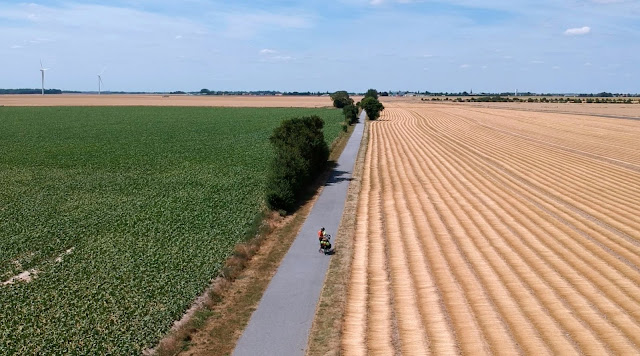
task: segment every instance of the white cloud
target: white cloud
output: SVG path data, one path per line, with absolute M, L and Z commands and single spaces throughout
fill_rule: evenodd
M 279 62 L 286 62 L 290 61 L 295 60 L 295 58 L 291 56 L 287 55 L 280 55 L 278 50 L 270 49 L 265 48 L 265 49 L 260 50 L 259 53 L 262 57 L 262 61 Z
M 534 64 L 544 64 L 544 61 L 538 60 L 533 60 L 529 63 Z
M 591 29 L 590 27 L 586 26 L 578 28 L 571 28 L 567 29 L 564 33 L 566 35 L 572 36 L 579 35 L 585 35 L 589 33 L 590 33 Z
M 275 61 L 290 61 L 296 59 L 290 56 L 275 56 L 271 58 L 271 59 Z
M 461 67 L 460 68 L 464 69 L 469 68 L 472 66 L 468 64 L 463 64 L 459 66 Z

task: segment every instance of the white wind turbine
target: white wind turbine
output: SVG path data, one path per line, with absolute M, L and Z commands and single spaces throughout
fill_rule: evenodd
M 103 70 L 97 75 L 98 77 L 98 93 L 100 96 L 101 92 L 101 86 L 103 83 L 101 77 L 101 76 L 104 72 L 106 69 L 107 68 L 103 68 Z
M 40 60 L 41 67 L 40 69 L 41 73 L 42 89 L 42 95 L 44 95 L 44 87 L 45 71 L 49 69 L 50 68 L 44 68 L 42 62 L 42 60 Z

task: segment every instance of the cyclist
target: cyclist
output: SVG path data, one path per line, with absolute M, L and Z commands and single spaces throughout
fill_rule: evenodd
M 318 237 L 319 241 L 321 241 L 325 238 L 327 234 L 326 235 L 325 229 L 326 228 L 322 227 L 321 228 L 318 232 Z

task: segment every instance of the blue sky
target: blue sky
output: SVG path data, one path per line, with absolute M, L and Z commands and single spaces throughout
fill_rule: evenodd
M 4 0 L 0 5 L 0 88 L 40 87 L 40 60 L 51 69 L 46 72 L 46 87 L 70 90 L 97 90 L 97 74 L 103 71 L 103 90 L 121 91 L 230 90 L 331 91 L 339 90 L 363 91 L 367 89 L 496 92 L 516 90 L 539 92 L 640 92 L 640 0 L 598 0 L 480 1 L 462 0 L 440 1 L 387 0 L 269 1 L 142 0 L 122 1 L 39 1 L 31 3 Z

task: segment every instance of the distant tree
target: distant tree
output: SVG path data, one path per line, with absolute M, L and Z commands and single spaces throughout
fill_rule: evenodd
M 367 115 L 370 120 L 375 120 L 379 118 L 380 114 L 384 109 L 383 104 L 379 102 L 376 98 L 370 97 L 366 97 L 360 102 L 360 106 L 366 111 Z
M 351 104 L 349 104 L 343 108 L 343 112 L 345 116 L 345 121 L 350 125 L 356 123 L 358 119 L 357 114 L 358 116 L 358 109 L 355 105 Z
M 209 95 L 211 93 L 210 90 L 205 88 L 206 89 L 201 89 L 200 93 L 205 95 Z
M 330 97 L 333 101 L 333 103 L 334 107 L 339 108 L 344 108 L 345 106 L 352 105 L 354 100 L 350 98 L 348 93 L 345 91 L 336 91 L 336 92 L 330 95 Z
M 378 99 L 378 94 L 377 90 L 373 89 L 369 89 L 365 94 L 364 98 L 371 97 L 375 99 Z

